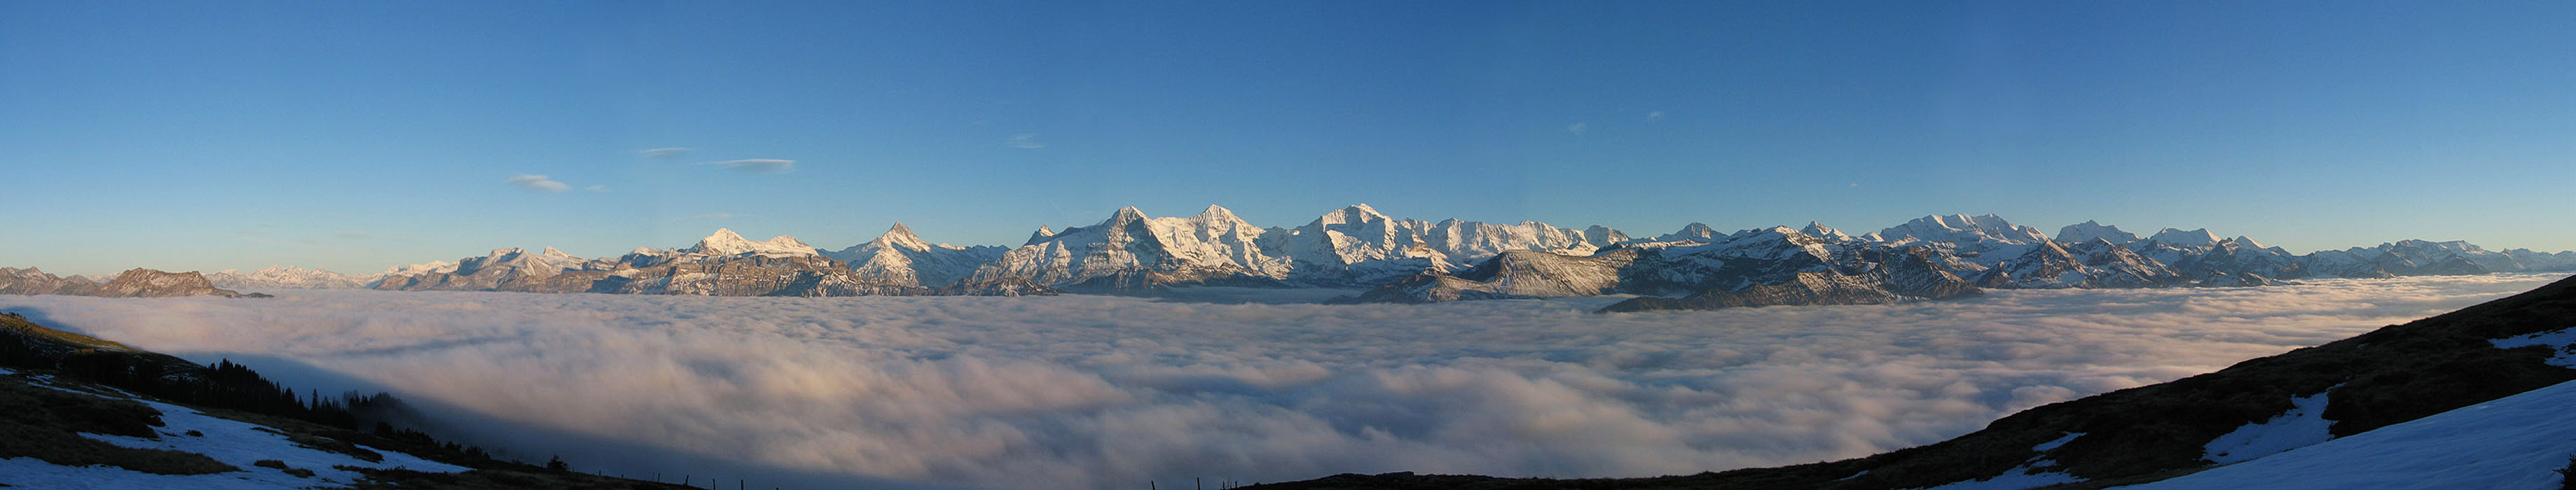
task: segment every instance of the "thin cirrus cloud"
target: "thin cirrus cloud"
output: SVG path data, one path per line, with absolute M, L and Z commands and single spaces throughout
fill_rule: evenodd
M 1580 135 L 1588 132 L 1588 124 L 1584 122 L 1578 122 L 1567 126 L 1567 129 L 1570 133 Z
M 507 183 L 529 190 L 547 192 L 562 192 L 567 190 L 571 187 L 564 183 L 550 179 L 547 175 L 535 174 L 523 174 L 506 180 Z
M 747 173 L 789 173 L 795 170 L 795 160 L 785 159 L 738 159 L 709 163 L 713 165 Z
M 1029 149 L 1036 149 L 1045 148 L 1046 145 L 1035 140 L 1038 135 L 1035 133 L 1021 133 L 1013 136 L 1004 142 L 1003 145 L 1014 148 Z
M 635 151 L 637 154 L 648 158 L 669 158 L 681 156 L 694 151 L 692 148 L 680 147 L 665 147 L 661 148 L 652 148 Z
M 1571 477 L 1652 476 L 1857 457 L 1952 438 L 2020 409 L 2201 373 L 2529 289 L 2562 276 L 2498 275 L 2314 282 L 2261 288 L 1997 291 L 1976 299 L 1892 305 L 1766 308 L 1601 315 L 1584 312 L 1617 298 L 1356 306 L 1183 303 L 1119 297 L 865 297 L 780 299 L 447 292 L 287 291 L 258 304 L 215 298 L 136 300 L 63 296 L 0 296 L 0 308 L 33 312 L 104 338 L 199 359 L 282 359 L 464 413 L 506 418 L 506 424 L 456 423 L 440 434 L 541 459 L 556 453 L 578 468 L 635 474 L 754 465 L 814 475 L 796 487 L 874 486 L 888 480 L 985 487 L 1130 488 L 1138 481 L 1178 482 L 1206 474 L 1257 482 L 1392 471 Z M 526 435 L 530 426 L 558 433 L 616 435 L 620 444 L 586 444 Z M 686 458 L 644 458 L 647 449 Z

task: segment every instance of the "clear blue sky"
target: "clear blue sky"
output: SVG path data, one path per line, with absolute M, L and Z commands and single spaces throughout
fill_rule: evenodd
M 1129 204 L 1155 215 L 1187 215 L 1215 202 L 1261 225 L 1292 226 L 1360 201 L 1402 217 L 1608 225 L 1651 236 L 1696 220 L 1727 229 L 1819 221 L 1860 232 L 1931 213 L 1994 213 L 2047 230 L 2091 218 L 2143 232 L 2167 225 L 2249 235 L 2302 252 L 2408 238 L 2465 239 L 2493 247 L 2576 248 L 2576 2 L 1458 2 L 810 2 L 0 2 L 0 264 L 97 274 L 135 266 L 203 270 L 289 264 L 359 272 L 510 247 L 554 246 L 584 257 L 683 245 L 719 226 L 840 249 L 904 220 L 931 241 L 1016 245 L 1036 225 L 1088 225 Z

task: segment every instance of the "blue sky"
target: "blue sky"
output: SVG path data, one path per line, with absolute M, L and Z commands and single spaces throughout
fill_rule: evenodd
M 1185 215 L 1218 203 L 1261 225 L 1292 226 L 1360 201 L 1402 217 L 1607 225 L 1650 236 L 1696 221 L 1731 229 L 1817 221 L 1861 232 L 1932 213 L 1994 213 L 2047 230 L 2090 218 L 2136 230 L 2206 227 L 2303 251 L 2411 238 L 2465 239 L 2493 247 L 2576 249 L 2576 43 L 2576 3 L 2070 2 L 1171 3 L 123 2 L 0 2 L 0 230 L 0 264 L 97 274 L 135 266 L 203 270 L 289 264 L 359 273 L 504 247 L 557 247 L 583 257 L 686 244 L 718 227 L 838 248 L 866 240 L 900 219 L 932 241 L 1015 245 L 1034 227 L 1090 224 L 1129 204 L 1155 215 Z

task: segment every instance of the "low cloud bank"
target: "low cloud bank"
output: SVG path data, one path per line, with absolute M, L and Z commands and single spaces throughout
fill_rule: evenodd
M 1595 315 L 1598 299 L 1353 306 L 1181 303 L 1111 297 L 728 298 L 425 292 L 287 291 L 268 301 L 0 296 L 0 308 L 34 312 L 63 326 L 160 351 L 289 360 L 495 419 L 721 463 L 920 482 L 976 486 L 1125 488 L 1199 477 L 1250 482 L 1391 471 L 1569 477 L 1649 476 L 1855 457 L 1955 437 L 2013 411 L 2116 389 L 2160 382 L 2465 306 L 2542 285 L 2560 276 L 2510 275 L 2338 281 L 2265 288 L 1997 292 L 1972 300 L 1912 304 Z M 545 446 L 524 450 L 561 453 L 578 467 L 637 475 L 682 472 L 599 444 Z

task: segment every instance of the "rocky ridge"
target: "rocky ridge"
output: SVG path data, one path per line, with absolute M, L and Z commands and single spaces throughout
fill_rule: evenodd
M 0 294 L 41 294 L 139 298 L 208 295 L 228 297 L 268 297 L 257 293 L 246 294 L 216 287 L 202 274 L 193 271 L 175 273 L 143 268 L 130 269 L 102 283 L 80 277 L 64 278 L 45 273 L 33 267 L 20 269 L 0 267 Z

